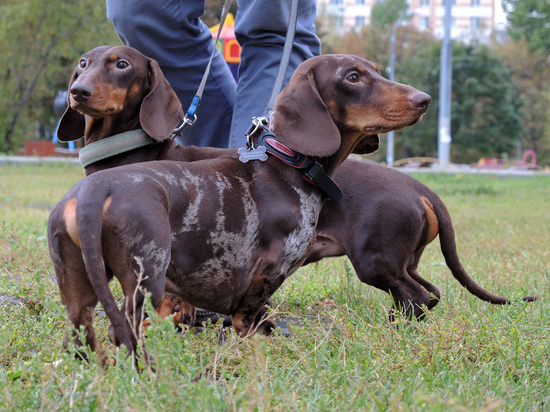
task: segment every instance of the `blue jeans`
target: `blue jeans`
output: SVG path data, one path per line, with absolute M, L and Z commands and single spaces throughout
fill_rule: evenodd
M 238 9 L 235 19 L 235 33 L 241 48 L 241 60 L 237 85 L 221 54 L 216 49 L 211 70 L 197 114 L 198 120 L 195 125 L 186 129 L 178 140 L 184 145 L 227 147 L 242 147 L 246 144 L 245 133 L 251 123 L 252 117 L 263 115 L 269 100 L 280 62 L 290 13 L 291 0 L 238 0 Z M 200 19 L 204 11 L 204 0 L 107 0 L 107 15 L 122 42 L 139 50 L 150 58 L 157 60 L 164 74 L 178 95 L 186 112 L 195 95 L 214 45 L 211 33 Z M 299 0 L 297 29 L 285 84 L 301 62 L 320 53 L 320 42 L 315 33 L 316 0 Z

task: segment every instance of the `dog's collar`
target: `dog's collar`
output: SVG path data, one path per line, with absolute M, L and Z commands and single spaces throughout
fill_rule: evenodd
M 109 137 L 89 144 L 82 148 L 79 153 L 79 159 L 82 166 L 84 168 L 96 162 L 134 149 L 148 145 L 155 142 L 143 129 L 136 129 Z
M 318 188 L 324 195 L 328 197 L 337 204 L 343 196 L 343 192 L 337 184 L 325 171 L 321 164 L 305 155 L 289 148 L 277 139 L 276 135 L 271 132 L 265 127 L 267 121 L 263 121 L 264 118 L 256 119 L 255 120 L 247 133 L 247 138 L 252 141 L 253 146 L 258 147 L 265 147 L 267 153 L 276 157 L 288 165 L 298 170 L 304 175 L 304 179 Z

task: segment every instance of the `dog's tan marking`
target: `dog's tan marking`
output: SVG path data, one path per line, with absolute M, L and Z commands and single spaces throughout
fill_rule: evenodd
M 76 198 L 72 198 L 66 205 L 63 215 L 65 225 L 68 233 L 71 239 L 75 245 L 79 248 L 81 248 L 80 240 L 76 225 Z
M 116 53 L 112 53 L 109 57 L 112 62 L 113 60 L 113 62 L 117 60 L 118 59 L 118 55 Z
M 76 198 L 73 198 L 66 204 L 65 209 L 63 214 L 64 222 L 66 226 L 68 234 L 75 245 L 79 248 L 81 248 L 80 237 L 77 229 L 76 220 Z M 103 219 L 105 216 L 105 214 L 109 207 L 112 201 L 112 197 L 110 195 L 106 200 L 103 206 Z
M 106 110 L 111 113 L 121 112 L 124 108 L 125 101 L 128 93 L 128 89 L 122 88 L 111 88 L 108 93 L 107 97 L 106 102 L 109 102 L 109 106 Z
M 437 235 L 439 231 L 439 224 L 432 204 L 425 196 L 420 196 L 421 200 L 423 201 L 429 228 L 427 244 L 431 243 Z
M 134 83 L 130 90 L 128 94 L 129 97 L 134 97 L 138 95 L 141 91 L 141 87 L 139 84 L 135 83 Z
M 245 329 L 246 330 L 244 322 L 244 318 L 242 314 L 238 312 L 232 315 L 232 326 L 238 333 L 242 333 Z
M 105 219 L 106 212 L 107 212 L 112 202 L 112 196 L 109 196 L 105 201 L 103 207 L 102 218 Z

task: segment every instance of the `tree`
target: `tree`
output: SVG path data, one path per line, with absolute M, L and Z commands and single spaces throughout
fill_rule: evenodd
M 112 27 L 106 17 L 105 3 L 92 0 L 75 0 L 68 2 L 61 2 L 54 0 L 5 0 L 0 7 L 0 53 L 3 57 L 2 78 L 0 85 L 0 151 L 16 151 L 25 139 L 32 137 L 36 122 L 46 122 L 52 130 L 56 122 L 52 107 L 56 89 L 66 88 L 72 71 L 80 55 L 96 46 L 119 43 Z
M 547 55 L 550 48 L 550 2 L 547 0 L 503 0 L 503 4 L 508 11 L 507 19 L 509 24 L 508 33 L 515 41 L 525 38 L 531 51 L 538 50 L 545 51 Z
M 205 12 L 201 19 L 208 27 L 212 27 L 219 23 L 223 6 L 224 6 L 225 0 L 205 0 Z M 232 13 L 235 17 L 238 6 L 236 1 L 232 1 L 228 12 Z
M 540 51 L 530 51 L 525 38 L 515 42 L 510 41 L 501 45 L 497 50 L 504 63 L 512 72 L 511 80 L 516 86 L 519 92 L 518 98 L 525 102 L 520 113 L 522 119 L 523 129 L 520 137 L 523 149 L 530 149 L 536 152 L 539 164 L 550 164 L 550 70 L 545 63 L 546 55 Z
M 520 114 L 521 100 L 517 98 L 518 92 L 511 79 L 511 71 L 504 66 L 494 51 L 483 45 L 475 46 L 458 43 L 453 43 L 453 66 L 451 120 L 451 161 L 461 163 L 472 163 L 483 157 L 512 156 L 522 132 L 522 122 Z M 397 66 L 396 80 L 413 85 L 430 94 L 433 99 L 426 118 L 420 125 L 399 132 L 399 139 L 406 156 L 437 156 L 437 117 L 439 102 L 439 65 L 440 45 L 432 44 L 425 48 L 419 49 L 419 45 L 415 43 L 418 57 L 411 58 Z
M 408 4 L 406 0 L 385 0 L 376 2 L 372 9 L 371 16 L 371 24 L 379 29 L 390 30 L 394 23 L 399 19 L 405 17 L 408 8 Z

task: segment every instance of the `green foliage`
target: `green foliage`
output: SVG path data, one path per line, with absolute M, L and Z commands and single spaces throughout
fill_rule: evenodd
M 550 221 L 548 176 L 521 178 L 421 173 L 417 177 L 443 196 L 453 218 L 461 261 L 472 277 L 490 291 L 509 296 L 515 301 L 508 306 L 492 306 L 471 296 L 450 275 L 436 241 L 426 248 L 419 269 L 421 275 L 439 287 L 443 298 L 423 323 L 399 319 L 396 328 L 387 324 L 387 314 L 390 303 L 388 294 L 359 282 L 347 259 L 328 259 L 301 269 L 287 280 L 274 297 L 277 319 L 292 318 L 291 337 L 255 337 L 243 341 L 230 332 L 222 345 L 218 325 L 199 333 L 175 334 L 170 321 L 153 321 L 145 343 L 155 362 L 156 372 L 137 372 L 122 351 L 115 350 L 106 337 L 109 324 L 97 306 L 96 317 L 97 332 L 113 362 L 104 368 L 93 354 L 89 363 L 77 361 L 70 352 L 64 352 L 61 345 L 67 318 L 52 277 L 45 236 L 45 224 L 50 209 L 82 174 L 80 166 L 43 165 L 22 167 L 0 166 L 0 295 L 18 297 L 22 304 L 0 303 L 0 397 L 7 410 L 133 410 L 197 410 L 220 411 L 246 410 L 377 411 L 381 410 L 434 411 L 498 410 L 521 411 L 541 410 L 550 402 L 550 302 L 544 298 L 550 293 L 548 255 Z M 527 305 L 518 298 L 531 293 L 544 299 Z
M 503 64 L 494 51 L 483 45 L 474 46 L 453 42 L 452 82 L 451 133 L 453 139 L 451 161 L 463 163 L 475 162 L 481 157 L 499 157 L 504 153 L 512 157 L 514 152 L 516 141 L 521 138 L 522 124 L 520 115 L 521 99 L 517 99 L 518 91 L 511 80 L 511 72 Z M 421 156 L 437 157 L 437 130 L 439 99 L 439 89 L 440 47 L 439 43 L 432 42 L 424 44 L 414 44 L 415 54 L 402 59 L 396 66 L 396 81 L 410 84 L 432 95 L 432 103 L 422 123 L 399 132 L 398 152 L 400 157 Z
M 523 127 L 521 135 L 523 149 L 531 149 L 536 152 L 539 164 L 546 165 L 550 164 L 550 70 L 545 63 L 547 51 L 530 51 L 526 39 L 514 42 L 510 41 L 500 45 L 497 50 L 500 58 L 511 72 L 511 80 L 517 89 L 523 103 L 520 113 Z
M 205 14 L 200 19 L 209 27 L 214 26 L 219 23 L 223 6 L 226 0 L 205 0 Z M 236 1 L 232 1 L 228 12 L 232 13 L 234 17 L 237 11 L 238 5 Z
M 385 30 L 391 30 L 392 25 L 399 19 L 401 19 L 405 17 L 408 7 L 408 2 L 405 0 L 385 0 L 383 1 L 377 1 L 372 8 L 371 17 L 371 24 L 377 28 Z
M 546 0 L 503 0 L 503 5 L 505 5 L 508 11 L 507 19 L 508 21 L 508 33 L 513 39 L 517 40 L 526 39 L 531 51 L 542 51 L 547 55 L 550 50 L 550 3 Z
M 453 48 L 453 78 L 451 134 L 453 138 L 452 153 L 452 159 L 456 162 L 470 162 L 475 161 L 481 157 L 499 157 L 508 155 L 512 157 L 518 140 L 521 139 L 522 125 L 520 113 L 522 101 L 517 98 L 519 92 L 511 80 L 511 71 L 504 66 L 494 51 L 483 45 L 477 46 L 467 46 L 461 43 L 454 43 Z
M 106 44 L 118 44 L 119 42 L 106 16 L 105 3 L 92 0 L 79 0 L 64 2 L 53 0 L 6 0 L 0 7 L 0 53 L 3 57 L 3 67 L 0 85 L 0 152 L 12 152 L 18 150 L 23 141 L 34 138 L 37 123 L 44 126 L 52 132 L 57 122 L 53 110 L 53 101 L 58 88 L 65 89 L 78 57 L 89 49 Z

